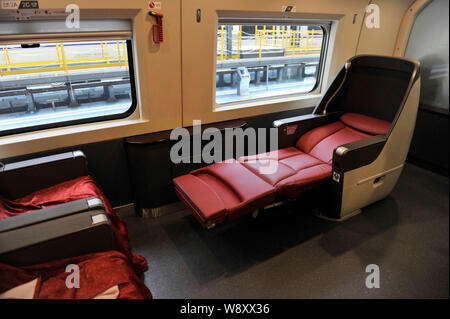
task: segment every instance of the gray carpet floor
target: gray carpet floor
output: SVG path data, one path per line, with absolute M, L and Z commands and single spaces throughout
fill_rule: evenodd
M 171 213 L 156 219 L 129 216 L 125 218 L 134 251 L 146 257 L 150 268 L 145 274 L 145 282 L 156 298 L 449 298 L 449 182 L 447 178 L 409 164 L 405 168 L 397 186 L 389 197 L 364 209 L 362 213 L 342 223 L 333 223 L 317 218 L 310 209 L 296 205 L 275 208 L 264 212 L 256 219 L 246 216 L 232 223 L 227 223 L 208 231 L 203 230 L 187 210 Z M 377 264 L 380 270 L 380 288 L 368 289 L 365 284 L 368 274 L 365 270 L 368 264 Z

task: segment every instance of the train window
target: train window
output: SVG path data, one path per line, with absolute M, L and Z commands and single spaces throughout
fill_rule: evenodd
M 119 32 L 108 34 L 99 32 L 91 34 L 86 33 L 56 34 L 50 37 L 43 34 L 28 35 L 24 37 L 9 34 L 7 43 L 0 43 L 0 135 L 4 135 L 55 127 L 128 117 L 134 110 L 136 105 L 130 35 L 126 36 Z
M 224 105 L 231 103 L 262 99 L 281 96 L 303 94 L 311 92 L 318 86 L 322 64 L 321 62 L 326 41 L 327 29 L 324 25 L 313 24 L 253 23 L 224 23 L 220 20 L 217 31 L 216 93 L 216 103 Z

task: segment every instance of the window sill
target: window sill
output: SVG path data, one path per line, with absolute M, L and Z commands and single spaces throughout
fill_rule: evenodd
M 312 102 L 314 102 L 314 106 L 322 96 L 320 93 L 316 93 L 312 94 L 298 95 L 293 96 L 279 97 L 269 98 L 262 100 L 257 100 L 245 102 L 238 102 L 232 103 L 225 105 L 216 105 L 214 108 L 214 112 L 229 111 L 243 108 L 254 107 L 273 104 L 277 104 L 296 101 L 300 102 L 300 107 L 304 106 L 306 107 L 310 107 Z
M 149 120 L 135 119 L 126 119 L 124 120 L 118 120 L 77 125 L 66 127 L 24 133 L 0 137 L 0 159 L 11 157 L 53 149 L 91 143 L 141 134 L 148 132 Z

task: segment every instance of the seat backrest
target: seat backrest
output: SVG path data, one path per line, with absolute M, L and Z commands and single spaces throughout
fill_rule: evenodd
M 321 114 L 335 112 L 363 114 L 390 122 L 394 122 L 397 115 L 402 111 L 404 102 L 410 92 L 410 85 L 419 77 L 419 62 L 407 59 L 389 56 L 360 55 L 352 58 L 347 61 L 338 73 L 314 111 L 313 114 Z
M 334 149 L 338 146 L 380 134 L 387 134 L 391 124 L 383 120 L 355 113 L 346 113 L 340 117 L 340 121 L 318 127 L 306 133 L 297 141 L 296 146 L 298 149 L 319 159 L 326 163 L 331 163 Z

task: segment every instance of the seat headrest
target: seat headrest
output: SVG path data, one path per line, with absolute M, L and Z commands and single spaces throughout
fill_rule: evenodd
M 387 134 L 390 128 L 391 124 L 389 122 L 371 117 L 365 115 L 354 113 L 346 113 L 339 118 L 346 125 L 363 132 L 374 135 L 383 134 Z

